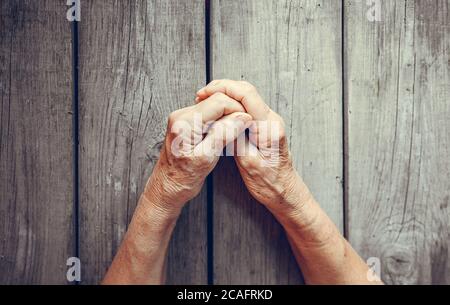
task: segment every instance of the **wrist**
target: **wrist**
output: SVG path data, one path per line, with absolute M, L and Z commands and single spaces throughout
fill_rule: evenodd
M 159 220 L 164 221 L 176 220 L 179 216 L 181 214 L 182 208 L 181 206 L 174 205 L 164 201 L 161 196 L 157 194 L 157 191 L 145 191 L 141 196 L 139 203 L 149 216 L 151 215 L 152 218 L 157 217 Z
M 156 200 L 151 199 L 158 204 L 160 208 L 167 210 L 171 212 L 172 210 L 176 213 L 180 211 L 188 201 L 192 200 L 201 190 L 204 180 L 198 173 L 189 168 L 177 166 L 176 161 L 169 162 L 164 148 L 159 159 L 145 188 L 145 196 L 149 198 L 156 198 Z M 182 162 L 186 162 L 186 160 L 182 160 Z
M 286 172 L 284 179 L 280 179 L 281 182 L 280 189 L 278 196 L 277 204 L 273 204 L 267 207 L 272 213 L 281 216 L 288 216 L 293 213 L 296 214 L 305 209 L 305 206 L 309 204 L 313 199 L 311 194 L 306 186 L 294 168 Z
M 133 264 L 141 264 L 146 267 L 150 260 L 155 264 L 154 260 L 164 259 L 157 254 L 166 252 L 160 249 L 166 249 L 173 231 L 176 225 L 179 214 L 172 211 L 169 212 L 165 209 L 161 209 L 159 204 L 156 203 L 152 198 L 148 198 L 145 194 L 142 194 L 133 216 L 132 220 L 129 226 L 122 245 L 125 256 L 133 259 Z M 148 267 L 142 269 L 150 270 Z M 164 263 L 158 264 L 156 265 L 161 265 Z
M 279 209 L 271 212 L 284 228 L 289 235 L 296 236 L 301 241 L 303 246 L 308 248 L 335 244 L 338 230 L 333 223 L 315 200 L 311 193 L 300 177 L 298 174 L 295 180 L 286 190 L 283 196 L 283 201 L 281 205 L 290 207 L 286 209 Z
M 280 203 L 274 206 L 268 207 L 271 212 L 285 228 L 290 227 L 308 227 L 317 220 L 317 216 L 320 210 L 320 208 L 308 188 L 295 170 L 294 170 L 290 179 L 286 182 L 280 197 Z
M 152 209 L 163 217 L 168 218 L 173 218 L 178 216 L 181 212 L 182 207 L 184 206 L 185 202 L 176 202 L 178 199 L 176 194 L 171 195 L 167 194 L 167 190 L 174 189 L 169 186 L 173 184 L 167 177 L 164 164 L 160 163 L 165 163 L 163 154 L 155 166 L 155 167 L 146 185 L 141 197 L 143 204 Z
M 130 226 L 130 232 L 132 228 L 136 232 L 138 232 L 137 236 L 143 236 L 147 242 L 145 244 L 150 241 L 154 243 L 165 239 L 165 237 L 170 235 L 175 226 L 181 212 L 181 209 L 167 209 L 160 202 L 156 201 L 151 197 L 149 198 L 146 194 L 142 194 L 133 216 Z

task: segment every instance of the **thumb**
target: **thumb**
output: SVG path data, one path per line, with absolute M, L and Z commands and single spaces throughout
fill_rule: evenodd
M 202 155 L 215 156 L 220 156 L 224 148 L 246 130 L 252 120 L 252 116 L 243 112 L 234 112 L 234 113 L 224 116 L 212 124 L 205 138 L 195 147 L 194 152 L 196 156 Z

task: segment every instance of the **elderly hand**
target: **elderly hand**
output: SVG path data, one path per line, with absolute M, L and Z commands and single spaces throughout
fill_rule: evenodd
M 283 119 L 278 114 L 271 110 L 258 93 L 255 87 L 247 82 L 227 80 L 215 80 L 197 92 L 196 102 L 200 105 L 208 101 L 210 97 L 218 93 L 223 93 L 241 103 L 247 113 L 251 115 L 254 121 L 250 125 L 248 137 L 243 133 L 235 142 L 235 158 L 242 177 L 250 193 L 276 215 L 282 213 L 298 211 L 299 204 L 310 198 L 309 193 L 305 188 L 293 166 L 286 138 Z
M 134 215 L 122 244 L 103 282 L 107 284 L 114 283 L 159 284 L 165 281 L 165 261 L 171 235 L 181 208 L 189 200 L 198 194 L 205 178 L 215 166 L 224 147 L 234 141 L 236 162 L 245 183 L 251 194 L 271 211 L 284 227 L 295 256 L 307 283 L 318 284 L 382 284 L 379 279 L 373 281 L 367 277 L 369 268 L 348 243 L 330 219 L 313 198 L 292 165 L 282 119 L 266 105 L 254 87 L 248 83 L 228 80 L 217 80 L 197 92 L 196 105 L 176 111 L 170 115 L 167 134 L 161 155 Z M 248 136 L 243 132 L 249 127 Z
M 165 211 L 174 212 L 180 211 L 184 204 L 198 194 L 207 176 L 215 166 L 224 148 L 228 143 L 232 142 L 245 130 L 252 119 L 241 104 L 235 100 L 222 93 L 218 92 L 210 95 L 200 104 L 178 110 L 170 114 L 165 141 L 158 162 L 146 187 L 144 195 L 147 197 L 158 198 L 152 202 L 159 202 L 159 207 Z

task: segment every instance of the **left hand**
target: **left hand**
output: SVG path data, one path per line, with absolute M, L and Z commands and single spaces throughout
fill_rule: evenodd
M 160 209 L 177 214 L 186 202 L 194 198 L 200 191 L 205 179 L 215 166 L 225 146 L 236 139 L 247 127 L 247 123 L 252 119 L 250 115 L 246 113 L 244 107 L 238 102 L 222 93 L 211 94 L 203 103 L 178 110 L 169 115 L 168 124 L 165 141 L 158 162 L 146 187 L 144 197 L 153 198 L 152 202 L 158 203 Z

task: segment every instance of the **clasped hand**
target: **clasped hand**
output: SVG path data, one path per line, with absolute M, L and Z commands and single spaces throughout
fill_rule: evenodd
M 299 200 L 289 200 L 289 193 L 295 186 L 298 176 L 293 167 L 286 139 L 283 119 L 278 114 L 271 110 L 258 93 L 255 87 L 247 82 L 227 80 L 215 80 L 197 92 L 195 105 L 175 111 L 169 115 L 166 137 L 159 159 L 143 195 L 158 198 L 158 208 L 167 213 L 177 214 L 187 202 L 199 193 L 208 174 L 213 170 L 225 148 L 227 155 L 233 155 L 246 186 L 251 194 L 274 213 L 293 209 Z
M 271 212 L 284 227 L 296 259 L 301 268 L 306 282 L 321 284 L 369 283 L 382 284 L 378 277 L 368 277 L 369 269 L 314 199 L 292 165 L 282 118 L 268 107 L 254 87 L 246 82 L 226 80 L 216 80 L 199 90 L 194 105 L 174 112 L 169 117 L 166 138 L 158 161 L 142 195 L 123 242 L 105 278 L 103 283 L 165 283 L 164 269 L 169 241 L 177 219 L 184 205 L 199 193 L 208 174 L 212 171 L 224 149 L 233 155 L 246 186 L 251 194 Z

